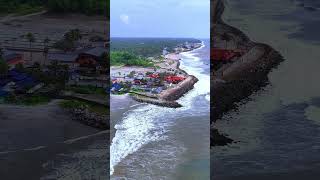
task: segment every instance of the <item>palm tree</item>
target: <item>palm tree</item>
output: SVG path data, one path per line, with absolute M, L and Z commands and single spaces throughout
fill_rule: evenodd
M 47 37 L 46 37 L 43 42 L 44 44 L 44 48 L 45 62 L 44 60 L 43 64 L 44 66 L 46 61 L 47 63 L 47 60 L 49 48 L 48 44 L 51 40 Z
M 32 43 L 35 42 L 35 38 L 33 34 L 31 33 L 27 33 L 25 36 L 28 41 L 29 41 L 30 55 L 30 61 L 32 61 L 32 50 L 31 52 Z

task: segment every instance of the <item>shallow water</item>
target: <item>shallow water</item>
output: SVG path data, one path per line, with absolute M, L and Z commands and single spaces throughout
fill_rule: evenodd
M 216 179 L 222 179 L 234 177 L 258 178 L 268 174 L 292 174 L 296 171 L 309 172 L 310 177 L 320 166 L 320 144 L 319 107 L 320 87 L 318 82 L 320 62 L 319 41 L 318 36 L 311 39 L 308 33 L 319 28 L 320 15 L 318 11 L 310 11 L 298 5 L 296 1 L 288 0 L 280 1 L 272 0 L 268 1 L 258 0 L 243 0 L 239 1 L 228 0 L 225 13 L 223 18 L 228 23 L 238 28 L 245 33 L 254 41 L 269 44 L 283 55 L 285 60 L 280 66 L 269 73 L 270 85 L 250 97 L 250 101 L 240 106 L 239 111 L 227 114 L 222 121 L 217 122 L 217 127 L 234 139 L 241 142 L 225 147 L 219 147 L 212 150 L 211 170 Z M 314 5 L 309 0 L 309 6 Z
M 111 179 L 117 179 L 124 176 L 128 179 L 178 179 L 182 178 L 187 179 L 192 177 L 198 179 L 209 179 L 209 101 L 208 96 L 210 91 L 209 58 L 209 41 L 206 39 L 204 48 L 187 53 L 182 54 L 181 68 L 185 70 L 189 73 L 198 77 L 200 81 L 195 85 L 194 89 L 178 100 L 184 107 L 177 109 L 168 108 L 147 104 L 137 104 L 118 117 L 115 126 L 116 132 L 110 148 L 111 156 L 110 166 L 114 168 L 114 172 L 111 170 Z M 111 105 L 114 103 L 111 98 Z

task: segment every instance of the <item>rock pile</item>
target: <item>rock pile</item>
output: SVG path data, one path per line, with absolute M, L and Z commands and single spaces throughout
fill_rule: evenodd
M 109 125 L 107 115 L 100 115 L 96 113 L 91 112 L 85 107 L 80 107 L 82 108 L 78 108 L 72 109 L 70 110 L 72 114 L 73 117 L 72 118 L 73 120 L 78 121 L 87 125 L 98 129 L 105 130 L 109 129 Z

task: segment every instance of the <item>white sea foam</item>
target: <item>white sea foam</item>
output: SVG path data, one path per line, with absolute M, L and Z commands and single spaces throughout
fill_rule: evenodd
M 182 53 L 181 68 L 200 79 L 195 85 L 194 89 L 193 89 L 183 97 L 178 100 L 179 103 L 183 104 L 183 107 L 178 109 L 166 108 L 148 104 L 143 105 L 127 112 L 121 122 L 115 126 L 116 132 L 110 148 L 110 174 L 112 175 L 114 171 L 114 167 L 123 159 L 130 154 L 132 154 L 146 144 L 153 141 L 159 141 L 165 139 L 165 134 L 168 128 L 176 117 L 178 112 L 190 109 L 192 105 L 192 100 L 199 95 L 208 95 L 210 91 L 210 75 L 203 74 L 203 70 L 201 67 L 203 64 L 198 57 L 196 57 L 194 52 Z

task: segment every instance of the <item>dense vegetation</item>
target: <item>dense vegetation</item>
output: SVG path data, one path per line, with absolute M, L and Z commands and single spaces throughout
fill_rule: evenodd
M 178 39 L 170 38 L 111 38 L 111 51 L 125 51 L 136 54 L 137 55 L 145 57 L 156 57 L 161 55 L 164 48 L 167 47 L 167 50 L 172 52 L 174 48 L 178 45 L 187 42 L 185 41 L 192 42 L 201 42 L 200 40 L 189 38 L 176 38 Z
M 81 33 L 79 29 L 72 29 L 64 34 L 63 39 L 60 40 L 54 43 L 53 46 L 54 48 L 62 50 L 67 51 L 73 50 L 75 47 L 75 42 L 81 39 L 82 37 Z
M 9 104 L 22 105 L 32 106 L 35 105 L 45 104 L 49 102 L 50 102 L 51 99 L 47 96 L 42 95 L 38 95 L 22 96 L 17 96 L 14 94 L 8 95 L 10 96 L 5 97 L 4 102 Z
M 11 13 L 26 14 L 40 11 L 44 9 L 47 9 L 52 12 L 61 12 L 63 13 L 68 12 L 83 13 L 88 15 L 92 15 L 97 14 L 109 16 L 109 9 L 110 0 L 9 0 L 0 0 L 0 14 Z
M 53 11 L 56 12 L 79 12 L 84 13 L 89 15 L 96 14 L 101 14 L 106 15 L 109 10 L 109 0 L 61 0 L 47 0 L 47 5 L 48 9 Z
M 135 54 L 129 52 L 123 51 L 112 51 L 111 54 L 110 58 L 111 66 L 125 65 L 132 66 L 137 66 L 150 67 L 154 66 L 153 62 L 143 57 L 135 55 Z

